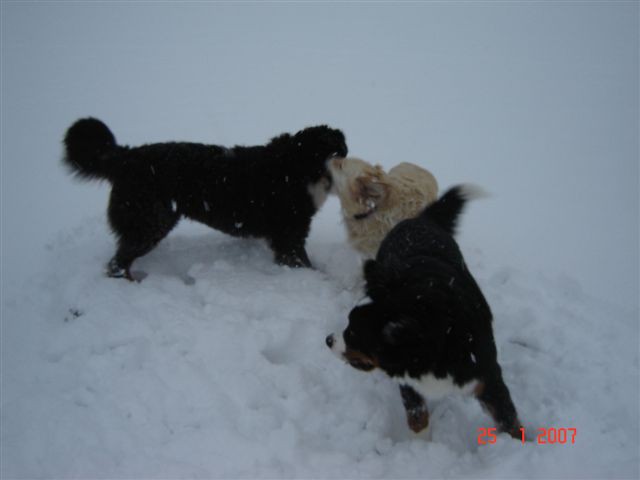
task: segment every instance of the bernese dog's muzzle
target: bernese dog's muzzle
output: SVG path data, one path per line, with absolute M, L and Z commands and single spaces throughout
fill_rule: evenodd
M 376 359 L 359 351 L 349 348 L 344 341 L 341 335 L 337 336 L 333 334 L 327 336 L 325 342 L 335 355 L 348 363 L 355 368 L 362 371 L 370 371 L 378 367 L 378 363 Z

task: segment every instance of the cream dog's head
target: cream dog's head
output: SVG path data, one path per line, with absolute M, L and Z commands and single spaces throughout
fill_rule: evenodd
M 356 219 L 363 219 L 375 213 L 378 209 L 387 199 L 390 187 L 389 183 L 386 179 L 387 175 L 379 164 L 374 166 L 358 158 L 349 157 L 345 158 L 333 158 L 328 165 L 333 181 L 335 191 L 340 198 L 344 213 Z

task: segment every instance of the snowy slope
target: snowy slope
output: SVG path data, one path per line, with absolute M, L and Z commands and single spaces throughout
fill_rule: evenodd
M 638 170 L 640 6 L 635 2 L 426 2 L 422 3 L 2 2 L 1 6 L 0 240 L 0 477 L 5 478 L 372 478 L 639 478 Z M 473 203 L 464 215 L 458 240 L 493 309 L 500 361 L 520 415 L 531 433 L 538 427 L 577 428 L 575 445 L 523 445 L 501 435 L 496 445 L 478 446 L 477 429 L 492 424 L 473 399 L 448 398 L 433 404 L 431 430 L 417 437 L 407 429 L 397 387 L 382 375 L 357 372 L 338 361 L 324 345 L 325 335 L 344 326 L 348 312 L 361 298 L 360 259 L 347 247 L 336 198 L 331 199 L 316 218 L 308 249 L 317 270 L 292 271 L 275 266 L 263 242 L 234 239 L 186 221 L 134 268 L 149 274 L 140 285 L 104 278 L 101 270 L 114 251 L 104 216 L 108 193 L 106 185 L 73 182 L 59 163 L 62 135 L 73 120 L 90 114 L 105 120 L 122 144 L 183 140 L 233 145 L 263 143 L 276 134 L 323 122 L 344 130 L 351 153 L 388 167 L 406 160 L 431 169 L 442 187 L 472 181 L 492 193 L 491 198 Z
M 187 224 L 135 266 L 149 274 L 139 285 L 103 277 L 100 270 L 113 248 L 102 218 L 91 219 L 52 242 L 42 273 L 4 306 L 2 443 L 3 447 L 3 478 L 24 477 L 142 478 L 293 477 L 422 477 L 631 478 L 638 474 L 637 384 L 629 380 L 636 375 L 638 360 L 635 342 L 627 336 L 635 317 L 587 297 L 570 277 L 548 278 L 502 265 L 488 264 L 480 249 L 467 249 L 468 261 L 493 307 L 499 355 L 520 416 L 533 433 L 537 427 L 577 427 L 576 444 L 559 445 L 522 444 L 502 434 L 495 445 L 478 446 L 476 429 L 493 425 L 474 400 L 452 397 L 433 404 L 430 430 L 417 437 L 407 429 L 397 387 L 381 374 L 361 374 L 338 361 L 324 344 L 325 335 L 344 326 L 348 311 L 361 297 L 358 260 L 344 243 L 337 221 L 337 203 L 331 201 L 315 226 L 309 252 L 319 270 L 292 270 L 273 265 L 269 249 L 260 242 L 235 239 Z M 327 232 L 335 233 L 335 241 L 327 241 Z

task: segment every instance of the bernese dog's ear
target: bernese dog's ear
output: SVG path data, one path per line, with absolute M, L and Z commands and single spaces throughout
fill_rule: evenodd
M 386 324 L 382 331 L 384 340 L 389 344 L 395 346 L 409 346 L 423 343 L 423 336 L 418 322 L 413 317 L 403 317 L 397 320 L 393 320 Z

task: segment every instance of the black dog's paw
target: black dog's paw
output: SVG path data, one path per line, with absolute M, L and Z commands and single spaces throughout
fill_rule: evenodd
M 114 258 L 109 261 L 106 267 L 105 273 L 108 277 L 115 278 L 127 278 L 131 279 L 129 271 L 119 265 L 115 258 Z
M 313 268 L 310 261 L 306 255 L 301 256 L 294 254 L 277 254 L 276 257 L 276 263 L 280 265 L 285 266 L 292 268 Z
M 140 282 L 147 277 L 146 273 L 141 271 L 131 272 L 128 268 L 124 268 L 119 265 L 115 259 L 113 259 L 107 264 L 106 271 L 106 275 L 111 278 L 124 278 L 132 282 Z

